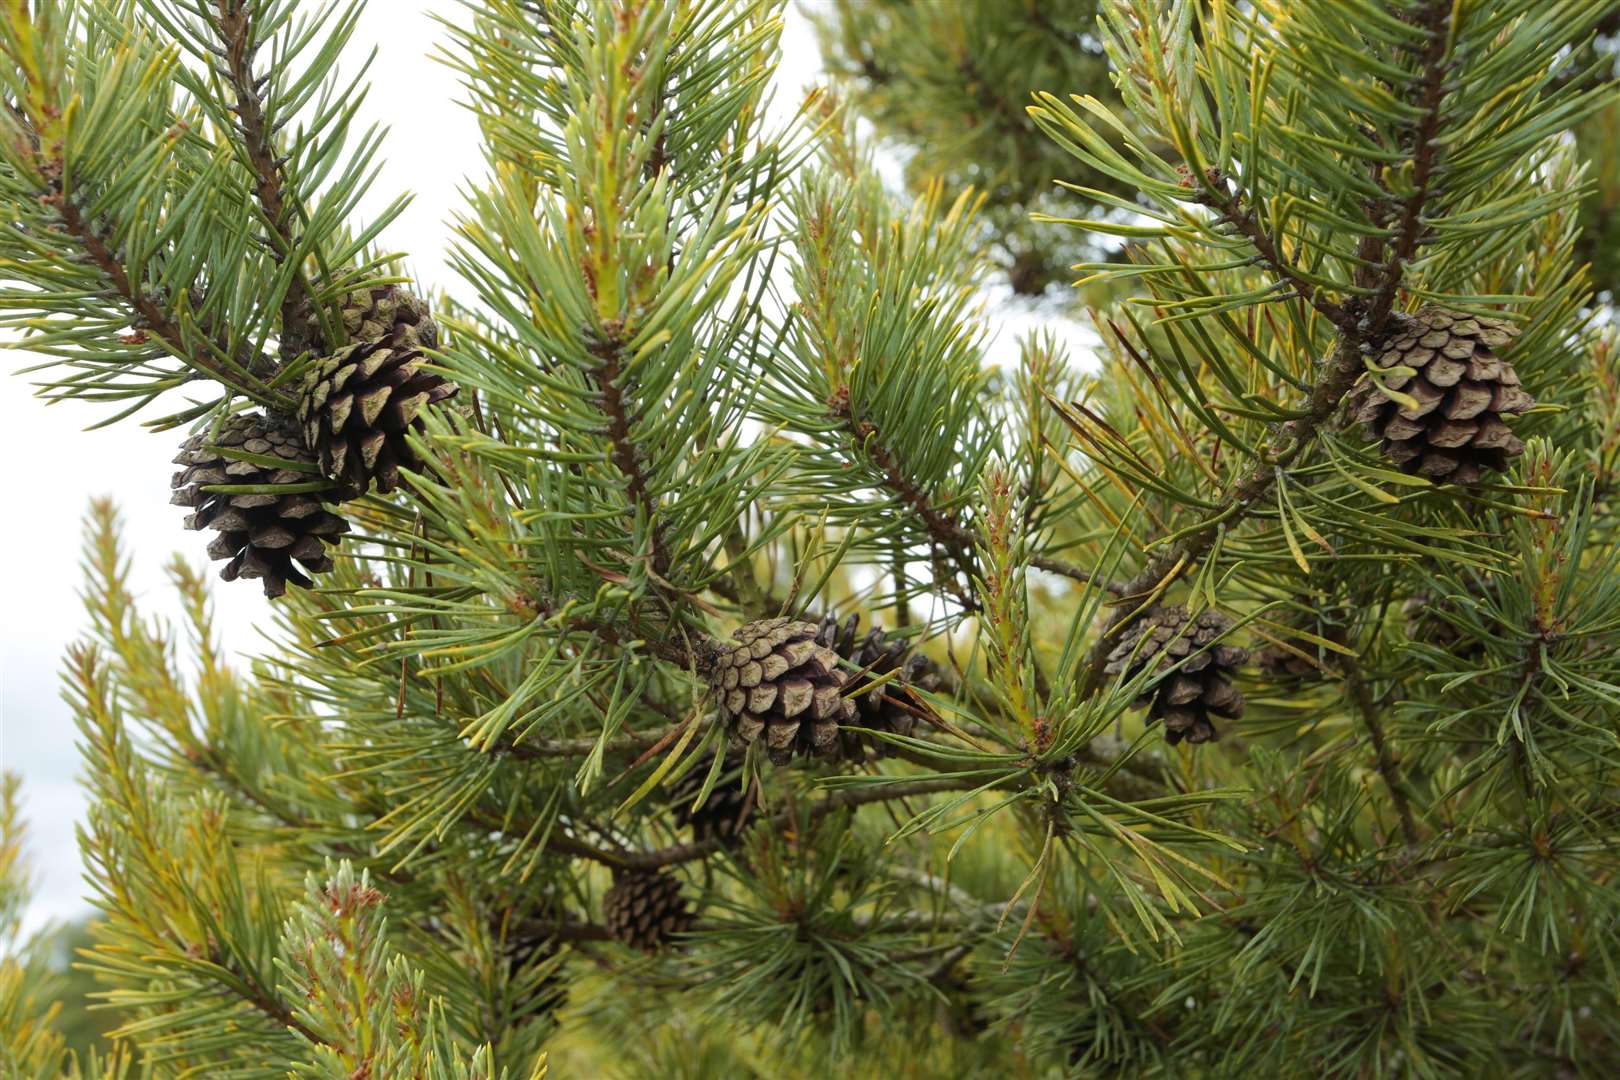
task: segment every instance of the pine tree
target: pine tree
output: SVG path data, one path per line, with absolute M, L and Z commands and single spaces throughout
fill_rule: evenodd
M 1577 259 L 1588 265 L 1594 291 L 1611 305 L 1620 297 L 1620 105 L 1612 101 L 1580 122 L 1574 128 L 1578 149 L 1591 174 L 1591 185 L 1581 206 Z M 1599 21 L 1597 34 L 1584 52 L 1586 79 L 1594 85 L 1620 76 L 1620 8 L 1613 8 Z
M 1034 219 L 1035 212 L 1060 217 L 1106 213 L 1105 203 L 1085 188 L 1129 198 L 1131 186 L 1078 162 L 1039 129 L 1025 109 L 1033 92 L 1046 89 L 1088 93 L 1117 104 L 1102 39 L 1096 32 L 1099 0 L 953 0 L 949 3 L 921 4 L 898 0 L 837 0 L 805 7 L 816 23 L 829 69 L 839 77 L 852 107 L 871 123 L 878 139 L 904 147 L 906 184 L 919 194 L 937 181 L 954 190 L 975 187 L 986 200 L 979 216 L 988 255 L 1016 296 L 1067 299 L 1073 291 L 1063 287 L 1068 266 L 1078 259 L 1120 253 L 1116 240 Z
M 1118 239 L 1032 219 L 1033 212 L 1060 218 L 1128 214 L 1085 189 L 1130 197 L 1135 189 L 1105 173 L 1089 170 L 1043 134 L 1024 113 L 1028 97 L 1042 90 L 1091 95 L 1118 112 L 1118 95 L 1110 76 L 1103 36 L 1095 33 L 1098 0 L 955 0 L 948 4 L 918 4 L 897 0 L 835 0 L 806 7 L 819 30 L 826 61 L 847 88 L 851 104 L 884 143 L 899 151 L 909 185 L 922 190 L 936 176 L 955 186 L 973 185 L 983 192 L 992 255 L 1015 294 L 1044 297 L 1054 305 L 1103 303 L 1125 292 L 1122 281 L 1091 280 L 1083 290 L 1061 289 L 1070 262 L 1124 255 Z M 1609 104 L 1573 126 L 1581 156 L 1591 170 L 1593 185 L 1583 202 L 1577 260 L 1587 263 L 1595 292 L 1613 294 L 1620 282 L 1620 148 L 1620 108 Z M 1581 78 L 1591 87 L 1615 78 L 1620 62 L 1620 8 L 1599 17 L 1595 36 L 1575 45 L 1581 56 L 1562 67 L 1559 79 Z
M 185 480 L 278 575 L 275 645 L 245 666 L 222 652 L 196 550 L 170 564 L 186 617 L 174 628 L 138 612 L 113 506 L 93 505 L 84 555 L 90 633 L 65 664 L 93 808 L 80 835 L 100 921 L 84 965 L 127 1019 L 87 1075 L 348 1076 L 725 1075 L 1604 1076 L 1620 1071 L 1620 368 L 1575 251 L 1587 181 L 1571 133 L 1616 100 L 1606 57 L 1586 46 L 1611 5 L 1594 0 L 1345 0 L 1341 3 L 1107 0 L 1061 25 L 1106 55 L 1116 103 L 1045 87 L 1014 120 L 1051 140 L 1042 160 L 1099 211 L 1032 219 L 1088 255 L 1078 274 L 1122 299 L 1096 315 L 1101 366 L 1088 371 L 1039 335 L 1004 369 L 990 364 L 979 292 L 1017 239 L 941 156 L 909 204 L 886 192 L 838 90 L 812 92 L 785 126 L 765 111 L 783 21 L 781 0 L 476 0 L 443 33 L 484 138 L 489 173 L 455 216 L 458 292 L 432 297 L 378 250 L 388 222 L 356 219 L 358 194 L 389 176 L 337 70 L 357 8 L 291 0 L 41 0 L 8 5 L 0 23 L 6 323 L 38 354 L 44 396 L 101 402 L 191 440 Z M 0 968 L 5 1050 L 27 1076 L 61 1067 L 48 1000 Z M 306 573 L 283 574 L 306 501 L 348 527 Z M 432 337 L 346 313 L 389 286 L 425 300 Z M 347 447 L 389 446 L 398 477 L 333 464 L 337 431 Z M 305 443 L 290 457 L 224 438 L 247 423 Z M 696 829 L 709 802 L 747 812 L 740 829 Z M 991 5 L 963 5 L 960 28 L 992 41 Z M 900 650 L 826 632 L 854 615 Z M 355 407 L 309 430 L 355 378 Z M 908 80 L 945 67 L 923 42 Z M 1018 4 L 1019 27 L 1039 29 L 1047 6 Z M 414 410 L 374 421 L 402 387 Z

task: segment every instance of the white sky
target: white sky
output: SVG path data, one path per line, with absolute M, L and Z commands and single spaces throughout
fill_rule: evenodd
M 105 409 L 74 402 L 47 407 L 13 371 L 31 362 L 27 353 L 0 354 L 0 438 L 8 468 L 0 566 L 6 575 L 0 675 L 0 768 L 21 774 L 36 887 L 27 925 L 76 916 L 87 908 L 74 829 L 85 802 L 74 780 L 79 768 L 72 717 L 58 694 L 60 662 L 66 646 L 80 635 L 88 621 L 78 597 L 81 521 L 91 497 L 111 494 L 122 508 L 134 588 L 146 614 L 178 614 L 161 567 L 176 549 L 200 563 L 205 539 L 181 529 L 182 510 L 168 504 L 171 461 L 180 433 L 151 434 L 131 420 L 91 433 L 79 429 L 108 415 Z M 361 15 L 352 50 L 359 57 L 374 44 L 380 51 L 357 128 L 377 121 L 392 126 L 383 150 L 395 171 L 385 171 L 362 210 L 376 211 L 403 188 L 415 192 L 414 201 L 383 235 L 383 246 L 407 253 L 425 292 L 440 285 L 459 291 L 444 258 L 450 235 L 446 223 L 459 203 L 458 185 L 481 170 L 476 124 L 456 103 L 461 93 L 453 71 L 427 58 L 442 39 L 430 13 L 452 18 L 464 10 L 453 0 L 373 0 Z M 818 50 L 802 9 L 816 0 L 801 0 L 789 14 L 777 91 L 777 110 L 788 110 L 820 75 Z M 262 646 L 255 626 L 268 623 L 268 604 L 254 582 L 214 590 L 218 627 L 228 649 L 252 653 Z M 994 353 L 1005 357 L 1018 333 L 1053 320 L 1050 315 L 999 309 Z

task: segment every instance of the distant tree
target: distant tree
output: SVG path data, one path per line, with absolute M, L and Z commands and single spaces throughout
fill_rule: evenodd
M 1106 237 L 1035 219 L 1034 215 L 1069 218 L 1122 213 L 1118 206 L 1088 197 L 1088 189 L 1129 196 L 1134 192 L 1106 173 L 1087 170 L 1036 127 L 1026 110 L 1033 93 L 1091 95 L 1113 109 L 1119 100 L 1097 25 L 1099 0 L 959 0 L 938 4 L 898 0 L 835 0 L 806 7 L 817 26 L 825 62 L 859 115 L 870 122 L 879 138 L 902 154 L 907 182 L 917 192 L 939 179 L 952 188 L 975 187 L 985 195 L 981 221 L 989 228 L 993 255 L 1015 294 L 1106 300 L 1096 287 L 1080 293 L 1054 287 L 1070 281 L 1069 266 L 1121 251 Z M 1590 169 L 1592 190 L 1582 205 L 1578 257 L 1592 265 L 1592 283 L 1598 293 L 1613 294 L 1620 288 L 1620 105 L 1611 104 L 1574 126 L 1581 156 Z M 1582 44 L 1580 62 L 1565 65 L 1594 83 L 1612 79 L 1620 54 L 1620 11 L 1601 18 L 1594 38 Z
M 1071 218 L 1115 213 L 1085 189 L 1129 198 L 1134 191 L 1108 174 L 1080 163 L 1037 127 L 1027 111 L 1034 93 L 1044 90 L 1093 95 L 1113 106 L 1118 102 L 1098 25 L 1098 0 L 955 0 L 949 3 L 915 3 L 910 0 L 839 0 L 806 6 L 819 32 L 825 63 L 858 114 L 872 124 L 879 139 L 901 152 L 908 184 L 917 195 L 939 182 L 949 190 L 977 189 L 985 200 L 979 216 L 992 259 L 1015 294 L 1069 299 L 1070 265 L 1119 250 L 1117 240 L 1034 218 L 1036 214 Z
M 80 964 L 81 953 L 92 948 L 95 942 L 93 924 L 87 918 L 56 926 L 45 941 L 52 968 L 60 974 L 55 1000 L 61 1007 L 54 1024 L 69 1051 L 84 1059 L 93 1050 L 104 1055 L 113 1048 L 109 1035 L 126 1020 L 117 1010 L 98 1005 L 97 996 L 100 989 L 91 973 Z

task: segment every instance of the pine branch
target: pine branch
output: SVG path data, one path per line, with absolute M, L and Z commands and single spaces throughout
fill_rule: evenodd
M 15 133 L 11 150 L 29 163 L 13 170 L 13 180 L 22 183 L 11 195 L 24 197 L 27 187 L 36 187 L 38 204 L 55 209 L 64 228 L 48 223 L 45 228 L 69 236 L 84 254 L 77 262 L 94 268 L 94 274 L 112 286 L 109 293 L 130 310 L 133 333 L 120 341 L 125 346 L 142 344 L 155 335 L 166 351 L 187 366 L 187 372 L 152 379 L 152 395 L 192 379 L 208 377 L 270 409 L 286 407 L 285 396 L 268 389 L 266 384 L 277 364 L 245 342 L 231 347 L 232 330 L 211 316 L 180 317 L 130 273 L 122 245 L 115 250 L 107 240 L 124 224 L 111 209 L 88 215 L 85 208 L 97 205 L 96 192 L 101 185 L 126 185 L 130 174 L 120 174 L 117 168 L 86 170 L 86 162 L 67 159 L 69 138 L 65 115 L 48 103 L 63 87 L 45 81 L 47 74 L 36 58 L 26 65 L 29 91 L 2 105 Z M 135 152 L 135 161 L 149 151 L 173 152 L 187 125 L 163 100 L 167 131 Z M 46 385 L 69 397 L 100 387 L 100 381 L 74 380 Z M 162 206 L 162 190 L 125 196 L 125 207 Z M 161 258 L 186 245 L 171 237 L 167 248 L 147 253 L 147 264 L 170 269 Z M 182 296 L 194 314 L 207 308 L 209 298 L 194 286 Z M 26 247 L 20 265 L 13 264 L 27 281 L 39 268 L 30 265 L 42 252 Z M 154 61 L 140 90 L 126 87 L 123 94 L 138 96 L 162 78 Z M 146 132 L 142 121 L 129 120 L 131 131 Z M 200 332 L 195 343 L 187 338 L 193 325 Z M 19 221 L 19 231 L 26 237 L 28 227 Z M 40 48 L 39 38 L 32 38 L 30 48 Z M 100 289 L 85 297 L 106 295 Z M 71 191 L 63 180 L 72 176 Z
M 1040 555 L 1031 555 L 1026 560 L 1028 565 L 1034 568 L 1063 576 L 1079 582 L 1095 585 L 1117 596 L 1127 596 L 1127 584 L 1106 578 L 1094 571 L 1085 569 L 1067 561 Z
M 1450 37 L 1446 26 L 1455 6 L 1443 0 L 1432 0 L 1423 10 L 1418 22 L 1427 32 L 1429 39 L 1423 55 L 1423 70 L 1413 104 L 1420 112 L 1414 131 L 1414 143 L 1410 151 L 1412 165 L 1411 190 L 1401 205 L 1396 235 L 1364 323 L 1376 334 L 1389 314 L 1403 279 L 1405 268 L 1428 229 L 1423 217 L 1434 183 L 1447 80 L 1452 66 L 1447 59 Z
M 677 725 L 638 735 L 627 735 L 612 739 L 603 744 L 598 739 L 587 737 L 575 739 L 541 739 L 501 745 L 499 751 L 524 760 L 583 757 L 595 753 L 600 745 L 605 754 L 641 754 L 678 735 L 684 725 Z
M 291 406 L 285 395 L 267 390 L 261 381 L 251 376 L 267 373 L 268 358 L 256 356 L 249 361 L 251 366 L 234 372 L 205 350 L 190 348 L 180 325 L 166 313 L 157 301 L 132 281 L 119 258 L 109 249 L 94 226 L 85 219 L 72 197 L 64 195 L 57 180 L 45 198 L 57 209 L 68 232 L 80 245 L 120 298 L 128 304 L 135 314 L 134 328 L 157 335 L 169 352 L 193 368 L 269 408 L 289 411 Z
M 958 572 L 972 582 L 976 573 L 972 550 L 973 536 L 954 516 L 936 506 L 926 493 L 914 484 L 900 465 L 895 454 L 880 441 L 880 434 L 870 422 L 855 420 L 846 399 L 833 413 L 844 419 L 855 448 L 869 457 L 882 473 L 887 487 L 921 518 L 934 542 L 954 564 L 956 573 L 942 574 L 940 580 L 968 613 L 981 611 L 980 601 L 955 578 Z
M 1100 683 L 1109 650 L 1141 609 L 1156 599 L 1175 579 L 1194 569 L 1224 530 L 1229 531 L 1249 516 L 1335 413 L 1364 369 L 1361 348 L 1380 339 L 1405 268 L 1423 235 L 1422 214 L 1430 193 L 1444 104 L 1448 38 L 1444 28 L 1453 6 L 1443 0 L 1434 0 L 1425 7 L 1421 21 L 1431 35 L 1414 104 L 1421 109 L 1413 145 L 1414 189 L 1405 201 L 1395 243 L 1379 272 L 1372 301 L 1346 308 L 1346 314 L 1361 308 L 1363 313 L 1338 326 L 1336 345 L 1309 394 L 1302 417 L 1271 424 L 1261 460 L 1226 493 L 1205 524 L 1160 551 L 1125 587 L 1124 599 L 1137 602 L 1122 609 L 1107 625 L 1088 655 L 1081 694 L 1094 693 Z M 1265 235 L 1256 221 L 1252 226 L 1272 251 L 1277 251 L 1276 239 Z
M 325 1045 L 325 1040 L 303 1022 L 284 1004 L 267 990 L 255 979 L 239 977 L 230 983 L 241 998 L 263 1014 L 284 1027 L 292 1030 L 315 1045 Z M 216 955 L 209 957 L 213 963 L 224 968 Z
M 633 619 L 629 628 L 641 645 L 658 658 L 686 670 L 704 670 L 709 654 L 702 644 L 707 638 L 689 629 L 673 632 L 669 629 L 658 631 L 645 631 Z M 624 648 L 626 644 L 621 628 L 586 616 L 570 616 L 565 623 L 565 630 L 597 636 L 611 647 Z M 531 617 L 556 615 L 562 610 L 552 598 L 530 594 L 525 610 Z
M 1367 730 L 1375 752 L 1378 769 L 1397 811 L 1404 840 L 1409 849 L 1416 850 L 1421 841 L 1408 794 L 1400 775 L 1398 763 L 1392 751 L 1368 683 L 1357 656 L 1345 652 L 1338 657 L 1339 665 L 1343 672 L 1346 688 L 1362 723 Z
M 1220 220 L 1229 222 L 1248 240 L 1266 266 L 1280 279 L 1288 284 L 1299 298 L 1317 311 L 1342 331 L 1352 330 L 1358 318 L 1341 304 L 1323 297 L 1319 288 L 1306 280 L 1292 263 L 1281 255 L 1275 240 L 1261 225 L 1255 209 L 1244 202 L 1241 189 L 1228 191 L 1226 183 L 1237 183 L 1222 174 L 1204 179 L 1203 202 L 1220 212 Z
M 215 0 L 226 68 L 223 73 L 237 96 L 231 110 L 237 117 L 249 165 L 254 177 L 253 189 L 269 225 L 272 250 L 278 265 L 296 257 L 297 241 L 290 227 L 294 212 L 281 159 L 276 154 L 272 130 L 266 119 L 260 89 L 268 78 L 255 75 L 253 65 L 256 47 L 252 40 L 254 20 L 248 5 L 238 0 Z M 320 323 L 303 269 L 299 266 L 293 273 L 281 303 L 280 353 L 284 362 L 311 350 L 326 351 Z
M 611 336 L 605 340 L 592 343 L 590 351 L 601 363 L 591 372 L 597 388 L 600 407 L 607 421 L 607 436 L 611 444 L 610 458 L 627 480 L 626 492 L 631 503 L 644 517 L 650 534 L 652 567 L 659 583 L 668 586 L 670 559 L 659 516 L 657 501 L 650 489 L 649 478 L 642 464 L 643 458 L 634 440 L 629 412 L 620 381 L 623 376 L 622 342 Z
M 911 480 L 896 454 L 883 443 L 875 426 L 869 422 L 855 419 L 846 395 L 841 395 L 831 408 L 831 414 L 844 421 L 855 448 L 869 457 L 882 473 L 887 487 L 924 522 L 931 537 L 953 562 L 957 570 L 972 582 L 979 574 L 973 552 L 982 543 L 976 532 L 962 523 L 958 515 L 940 507 Z M 1116 595 L 1127 595 L 1125 583 L 1116 582 L 1064 560 L 1037 555 L 1027 558 L 1029 566 L 1103 588 Z M 942 580 L 966 611 L 975 612 L 982 610 L 979 600 L 948 574 Z
M 571 837 L 553 835 L 547 839 L 547 847 L 560 853 L 584 858 L 612 867 L 630 869 L 655 869 L 704 858 L 721 851 L 729 840 L 722 836 L 650 851 L 613 851 L 599 848 Z M 808 819 L 813 822 L 837 810 L 919 795 L 981 787 L 984 782 L 982 777 L 945 777 L 847 789 L 834 793 L 820 800 L 808 810 Z M 779 831 L 792 825 L 799 819 L 792 810 L 785 810 L 770 818 L 766 827 Z
M 1341 333 L 1335 350 L 1325 367 L 1325 374 L 1313 387 L 1303 416 L 1270 426 L 1271 435 L 1261 459 L 1222 499 L 1203 525 L 1160 551 L 1123 588 L 1121 595 L 1126 605 L 1109 623 L 1088 655 L 1082 691 L 1086 695 L 1096 689 L 1112 645 L 1138 614 L 1138 608 L 1149 606 L 1178 578 L 1185 575 L 1209 550 L 1223 530 L 1231 530 L 1257 507 L 1271 490 L 1281 472 L 1290 467 L 1333 415 L 1364 369 L 1360 351 L 1362 332 Z

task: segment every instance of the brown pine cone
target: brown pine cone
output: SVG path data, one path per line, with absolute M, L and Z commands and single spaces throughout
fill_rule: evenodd
M 708 677 L 723 719 L 730 722 L 745 745 L 763 735 L 771 762 L 784 765 L 795 753 L 828 756 L 838 753 L 839 722 L 854 722 L 857 706 L 843 697 L 846 678 L 839 668 L 837 652 L 817 643 L 817 625 L 785 617 L 746 623 L 734 633 L 732 642 L 713 642 Z
M 1316 682 L 1324 677 L 1321 669 L 1295 653 L 1274 645 L 1268 645 L 1258 650 L 1255 655 L 1255 661 L 1264 674 L 1277 683 Z
M 1218 736 L 1212 717 L 1240 718 L 1244 710 L 1244 697 L 1232 684 L 1232 674 L 1249 659 L 1248 649 L 1213 642 L 1232 628 L 1231 619 L 1209 608 L 1190 621 L 1184 606 L 1152 608 L 1129 628 L 1108 655 L 1104 670 L 1109 674 L 1123 674 L 1128 680 L 1146 669 L 1161 673 L 1180 663 L 1176 672 L 1147 689 L 1132 705 L 1149 708 L 1149 719 L 1163 721 L 1167 739 L 1172 745 L 1184 740 L 1197 744 L 1211 741 Z
M 734 751 L 727 754 L 722 772 L 702 805 L 694 809 L 693 805 L 709 773 L 711 758 L 696 765 L 673 786 L 670 796 L 677 825 L 691 828 L 693 840 L 701 842 L 719 837 L 727 846 L 733 846 L 752 819 L 756 808 L 750 793 L 741 786 L 739 777 L 744 755 Z
M 190 530 L 211 529 L 219 533 L 206 549 L 211 559 L 229 560 L 219 575 L 226 580 L 261 578 L 266 596 L 282 596 L 288 582 L 307 588 L 313 584 L 310 575 L 331 571 L 334 562 L 326 549 L 350 528 L 344 518 L 326 509 L 321 500 L 345 497 L 345 493 L 306 490 L 324 481 L 316 470 L 295 467 L 315 465 L 298 426 L 289 419 L 256 414 L 240 414 L 227 417 L 213 429 L 187 438 L 174 462 L 185 467 L 173 475 L 171 503 L 192 509 L 184 524 Z M 230 494 L 206 489 L 216 485 L 256 486 L 264 491 Z M 246 459 L 243 455 L 288 462 L 285 468 Z
M 674 935 L 690 929 L 693 919 L 681 892 L 681 884 L 675 876 L 664 870 L 615 870 L 613 883 L 603 898 L 604 923 L 616 941 L 645 952 L 654 952 Z
M 1534 403 L 1511 364 L 1492 351 L 1508 346 L 1519 331 L 1506 321 L 1456 312 L 1428 304 L 1411 316 L 1397 316 L 1400 325 L 1388 339 L 1375 365 L 1382 370 L 1407 366 L 1417 373 L 1382 376 L 1382 386 L 1413 398 L 1416 404 L 1404 405 L 1388 397 L 1370 377 L 1351 396 L 1354 419 L 1381 441 L 1384 454 L 1405 472 L 1465 485 L 1478 481 L 1486 470 L 1505 471 L 1511 460 L 1523 451 L 1523 443 L 1501 417 L 1526 412 Z
M 1410 641 L 1423 643 L 1449 653 L 1461 660 L 1471 662 L 1485 655 L 1485 645 L 1476 638 L 1467 636 L 1462 629 L 1444 617 L 1446 612 L 1455 610 L 1454 605 L 1446 599 L 1438 599 L 1426 593 L 1417 593 L 1405 600 L 1402 605 L 1405 634 Z
M 871 729 L 909 736 L 915 725 L 915 715 L 905 706 L 911 702 L 904 687 L 912 686 L 930 692 L 940 685 L 939 671 L 931 659 L 919 653 L 909 653 L 905 641 L 891 637 L 875 626 L 857 640 L 859 616 L 853 613 L 841 624 L 830 614 L 822 619 L 816 638 L 818 643 L 832 649 L 846 661 L 848 678 L 863 686 L 881 680 L 893 673 L 898 674 L 865 692 L 857 691 L 852 699 L 858 712 L 854 723 Z
M 406 439 L 409 432 L 423 430 L 422 411 L 455 395 L 458 385 L 425 368 L 430 361 L 423 351 L 435 347 L 439 333 L 424 304 L 403 289 L 387 286 L 352 293 L 341 311 L 351 342 L 315 363 L 305 377 L 298 413 L 307 444 L 313 449 L 325 474 L 362 494 L 373 486 L 382 494 L 398 487 L 400 469 L 416 471 L 422 466 Z
M 382 342 L 356 342 L 316 362 L 306 378 L 298 410 L 306 440 L 316 452 L 324 474 L 363 493 L 373 485 L 383 494 L 398 487 L 400 469 L 419 471 L 421 464 L 407 441 L 407 432 L 424 428 L 420 413 L 427 407 L 455 395 L 457 385 L 421 367 L 428 360 L 417 348 L 392 346 Z

